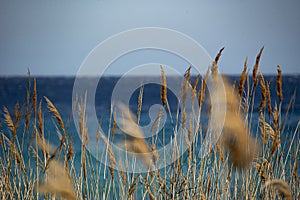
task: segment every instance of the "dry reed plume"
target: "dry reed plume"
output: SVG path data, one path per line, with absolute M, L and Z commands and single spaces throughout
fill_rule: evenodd
M 47 178 L 45 178 L 43 183 L 38 186 L 38 191 L 42 193 L 51 193 L 56 195 L 67 199 L 74 200 L 76 199 L 76 194 L 72 184 L 72 181 L 69 179 L 67 174 L 63 166 L 61 166 L 59 162 L 55 161 L 52 161 L 49 165 L 49 167 L 47 171 Z
M 163 105 L 165 106 L 167 103 L 167 85 L 166 78 L 164 70 L 162 66 L 160 66 L 161 68 L 161 100 Z
M 254 85 L 253 85 L 254 87 L 253 88 L 255 89 L 258 83 L 258 81 L 257 74 L 260 60 L 264 47 L 262 47 L 259 52 L 256 58 L 256 60 L 255 64 L 253 68 L 253 72 L 252 74 Z
M 63 121 L 61 117 L 61 116 L 56 108 L 50 100 L 46 97 L 43 98 L 46 100 L 48 107 L 49 111 L 54 115 L 60 127 L 64 132 L 65 130 L 65 129 Z
M 259 113 L 262 114 L 262 112 L 266 105 L 267 94 L 267 90 L 264 78 L 260 70 L 259 72 L 260 81 L 261 91 L 261 102 L 259 108 Z
M 258 153 L 257 145 L 255 140 L 251 137 L 249 132 L 249 128 L 242 115 L 238 111 L 238 107 L 239 105 L 237 97 L 232 91 L 232 89 L 225 77 L 221 77 L 218 73 L 217 60 L 218 62 L 220 52 L 224 49 L 221 49 L 218 55 L 215 60 L 215 65 L 212 70 L 213 76 L 214 90 L 211 95 L 211 103 L 217 105 L 226 106 L 225 119 L 223 129 L 223 133 L 221 136 L 221 142 L 225 148 L 230 154 L 230 159 L 233 164 L 234 165 L 239 168 L 244 168 L 249 167 L 252 161 Z M 223 119 L 223 115 L 217 113 L 216 116 L 215 123 L 222 123 Z M 223 83 L 224 91 L 220 91 Z M 215 124 L 215 128 L 220 125 Z M 225 93 L 225 97 L 223 96 Z
M 121 129 L 126 135 L 124 143 L 122 145 L 123 148 L 128 151 L 133 153 L 136 156 L 141 159 L 146 166 L 150 169 L 152 165 L 152 156 L 150 156 L 150 151 L 148 145 L 144 139 L 144 135 L 142 131 L 137 123 L 135 118 L 133 114 L 124 104 L 120 103 L 117 106 L 120 112 L 114 114 L 117 123 Z
M 209 74 L 209 69 L 207 69 L 207 71 L 204 77 L 202 79 L 200 92 L 199 90 L 198 94 L 198 106 L 201 107 L 202 107 L 205 97 L 205 94 L 206 84 Z
M 244 85 L 246 81 L 247 77 L 247 63 L 248 59 L 247 56 L 244 62 L 244 67 L 242 73 L 240 77 L 240 79 L 238 87 L 238 95 L 241 100 L 242 96 L 244 89 Z
M 278 64 L 277 69 L 278 74 L 277 79 L 277 83 L 276 92 L 281 103 L 282 101 L 283 96 L 282 91 L 282 72 L 280 67 Z
M 15 126 L 12 119 L 10 114 L 7 108 L 5 106 L 4 109 L 4 115 L 5 121 L 7 125 L 12 132 L 13 133 L 17 132 L 16 131 Z
M 279 179 L 276 179 L 267 181 L 266 182 L 262 189 L 266 189 L 264 188 L 272 186 L 287 200 L 292 200 L 292 193 L 290 189 L 290 186 L 284 181 Z

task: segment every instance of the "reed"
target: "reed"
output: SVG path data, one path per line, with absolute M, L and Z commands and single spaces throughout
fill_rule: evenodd
M 278 64 L 277 69 L 278 74 L 277 79 L 277 83 L 276 92 L 278 96 L 280 102 L 282 102 L 283 95 L 282 94 L 282 72 L 280 67 Z
M 266 87 L 267 102 L 268 114 L 270 118 L 271 113 L 272 113 L 271 98 L 270 86 L 270 82 L 267 82 Z
M 254 84 L 253 85 L 254 91 L 256 87 L 258 83 L 258 81 L 257 74 L 260 60 L 264 47 L 262 47 L 259 52 L 256 58 L 255 64 L 253 68 L 253 72 L 252 75 Z
M 113 151 L 109 142 L 101 130 L 97 130 L 100 132 L 98 132 L 100 136 L 104 142 L 106 144 L 109 155 L 111 166 L 112 164 L 112 167 L 116 169 L 117 167 L 117 163 L 115 159 L 115 157 Z
M 167 96 L 167 77 L 161 65 L 161 88 L 160 95 L 162 107 L 151 126 L 151 136 L 147 139 L 139 124 L 142 119 L 146 88 L 142 84 L 137 102 L 136 118 L 128 107 L 122 104 L 112 105 L 109 122 L 100 119 L 97 133 L 90 133 L 86 124 L 89 116 L 86 112 L 86 101 L 75 101 L 71 111 L 79 116 L 78 126 L 81 138 L 80 147 L 71 128 L 72 116 L 68 121 L 64 119 L 53 102 L 46 97 L 39 99 L 36 78 L 31 79 L 28 69 L 28 82 L 24 106 L 17 103 L 11 111 L 4 106 L 0 130 L 0 198 L 5 199 L 160 199 L 281 199 L 296 199 L 300 197 L 299 186 L 299 124 L 292 130 L 282 112 L 283 94 L 282 69 L 278 66 L 275 92 L 268 79 L 264 76 L 258 67 L 263 49 L 262 47 L 257 55 L 251 78 L 247 71 L 247 57 L 244 63 L 244 67 L 237 83 L 237 87 L 220 74 L 218 69 L 223 48 L 218 53 L 211 66 L 201 79 L 198 75 L 192 85 L 191 66 L 187 70 L 181 86 L 181 94 L 177 100 L 184 104 L 174 113 L 170 113 Z M 212 112 L 207 110 L 210 104 L 226 105 L 226 113 L 221 137 L 216 142 L 209 134 L 215 130 L 207 127 L 205 117 L 209 118 Z M 96 151 L 99 158 L 108 158 L 109 166 L 97 162 L 87 149 L 92 140 L 91 134 L 96 134 L 96 142 L 103 141 L 105 151 Z M 133 159 L 125 158 L 123 163 L 115 153 L 112 145 L 116 145 L 127 151 L 126 155 L 131 154 Z M 186 99 L 190 90 L 192 102 L 197 95 L 199 110 L 192 107 L 192 113 L 184 105 L 188 103 Z M 139 160 L 149 171 L 142 173 L 126 172 L 127 167 L 134 168 Z M 178 136 L 179 140 L 173 143 L 173 151 L 167 153 L 162 148 L 174 139 L 171 135 Z M 217 109 L 215 121 L 209 121 L 217 128 L 223 120 L 221 112 Z M 260 102 L 255 102 L 254 93 L 260 83 L 261 93 Z M 203 155 L 199 149 L 206 138 L 208 153 Z M 176 120 L 171 120 L 169 127 L 163 124 L 164 118 L 171 118 L 171 114 L 176 115 Z M 45 121 L 47 109 L 54 118 L 51 125 Z M 59 144 L 50 144 L 45 137 L 58 137 Z M 217 86 L 222 80 L 226 94 L 220 93 Z M 166 163 L 170 157 L 174 162 L 160 169 L 155 168 Z M 210 91 L 206 90 L 208 83 L 217 84 L 210 87 Z M 278 98 L 271 99 L 271 92 L 276 93 Z M 169 117 L 163 114 L 167 106 Z M 258 119 L 254 118 L 253 112 L 258 113 Z M 109 125 L 107 132 L 101 127 Z M 292 97 L 291 104 L 296 101 L 296 97 Z M 181 153 L 180 158 L 175 157 Z
M 161 100 L 163 105 L 165 106 L 167 103 L 167 85 L 166 78 L 164 70 L 162 66 L 160 66 L 161 68 Z
M 292 200 L 292 193 L 289 186 L 285 181 L 277 179 L 273 179 L 275 180 L 270 180 L 266 182 L 263 188 L 263 189 L 269 186 L 271 186 L 275 187 L 278 192 L 286 199 L 288 200 Z
M 49 111 L 54 115 L 58 123 L 60 128 L 64 131 L 65 131 L 65 129 L 63 121 L 60 114 L 56 108 L 50 100 L 46 97 L 43 98 L 46 100 L 48 107 Z
M 221 104 L 227 104 L 226 109 L 227 107 L 223 130 L 224 132 L 221 138 L 222 143 L 225 148 L 230 154 L 230 158 L 233 165 L 240 168 L 244 168 L 249 167 L 253 159 L 257 156 L 258 152 L 257 143 L 250 135 L 248 126 L 241 115 L 238 111 L 238 101 L 235 95 L 230 91 L 230 87 L 228 83 L 223 79 L 226 94 L 226 98 L 225 102 L 215 102 Z M 212 98 L 221 99 L 221 97 L 218 97 L 219 94 L 213 94 Z
M 202 107 L 205 97 L 206 84 L 209 74 L 209 69 L 207 69 L 207 71 L 204 77 L 202 79 L 200 92 L 199 90 L 198 95 L 198 106 L 201 107 Z
M 36 81 L 36 77 L 34 77 L 33 92 L 32 100 L 34 115 L 34 119 L 36 119 L 37 107 L 37 94 Z
M 140 88 L 139 96 L 138 98 L 138 102 L 137 117 L 137 123 L 139 124 L 141 112 L 143 99 L 143 92 L 144 88 L 143 84 Z
M 65 170 L 63 166 L 58 162 L 54 161 L 52 161 L 49 166 L 48 170 L 47 171 L 47 179 L 45 179 L 43 183 L 38 186 L 38 191 L 42 193 L 51 193 L 56 195 L 67 199 L 74 200 L 76 199 L 76 194 L 72 184 L 71 180 L 69 180 Z
M 183 85 L 182 83 L 181 93 L 181 97 L 183 106 L 185 106 L 186 102 L 187 95 L 189 86 L 189 83 L 191 75 L 190 73 L 191 67 L 189 67 L 186 71 L 185 75 L 184 75 L 185 77 Z
M 264 108 L 265 108 L 266 104 L 267 94 L 267 90 L 264 78 L 260 70 L 259 73 L 260 80 L 261 92 L 261 102 L 259 108 L 259 112 L 262 113 Z
M 42 105 L 42 101 L 40 101 L 38 108 L 38 117 L 39 131 L 41 136 L 43 137 L 44 133 L 44 124 L 43 120 Z
M 121 147 L 130 152 L 134 155 L 141 159 L 146 166 L 150 169 L 151 169 L 152 165 L 152 156 L 150 156 L 150 151 L 147 143 L 144 139 L 144 135 L 142 131 L 137 123 L 135 118 L 132 113 L 125 105 L 120 103 L 117 106 L 122 116 L 120 119 L 120 114 L 115 113 L 116 118 L 114 119 L 118 122 L 117 123 L 126 136 L 124 140 L 123 144 L 121 144 Z
M 16 129 L 10 114 L 7 108 L 5 106 L 4 108 L 4 115 L 5 121 L 7 125 L 12 132 L 14 135 L 16 131 Z
M 28 131 L 29 127 L 30 117 L 31 112 L 30 105 L 30 96 L 31 86 L 30 73 L 29 68 L 27 74 L 28 79 L 28 83 L 26 95 L 26 110 L 25 125 L 26 130 Z
M 247 56 L 244 62 L 244 68 L 240 77 L 240 79 L 238 87 L 238 95 L 241 100 L 242 96 L 244 89 L 244 85 L 247 78 L 247 62 L 248 58 Z

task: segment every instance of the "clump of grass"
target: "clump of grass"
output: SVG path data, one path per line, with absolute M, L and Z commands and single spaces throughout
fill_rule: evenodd
M 272 186 L 275 187 L 278 192 L 287 200 L 292 200 L 292 193 L 290 189 L 290 187 L 285 181 L 278 179 L 273 179 L 275 180 L 270 180 L 266 182 L 262 189 L 266 189 L 264 188 Z
M 76 194 L 72 184 L 72 180 L 69 179 L 67 173 L 64 168 L 59 162 L 55 161 L 51 161 L 47 170 L 47 178 L 45 178 L 44 182 L 39 185 L 37 190 L 41 193 L 50 193 L 55 195 L 56 196 L 62 197 L 67 199 L 74 200 L 76 199 Z
M 122 145 L 121 146 L 126 150 L 133 153 L 135 155 L 141 159 L 142 159 L 143 162 L 150 170 L 152 166 L 152 156 L 150 156 L 150 151 L 147 143 L 144 139 L 144 135 L 142 131 L 137 123 L 135 118 L 132 112 L 123 104 L 121 103 L 117 105 L 117 106 L 120 112 L 120 114 L 115 114 L 117 123 L 121 129 L 126 135 L 126 136 Z M 120 115 L 121 113 L 122 117 L 120 119 Z
M 259 68 L 259 64 L 263 48 L 258 53 L 251 78 L 248 74 L 246 57 L 237 88 L 218 72 L 218 64 L 224 48 L 222 48 L 204 77 L 197 76 L 194 82 L 189 67 L 183 80 L 179 100 L 183 107 L 177 110 L 176 117 L 171 124 L 170 134 L 162 124 L 163 119 L 172 116 L 167 97 L 167 77 L 161 65 L 161 102 L 163 106 L 153 123 L 150 132 L 157 134 L 147 139 L 139 126 L 144 98 L 143 93 L 146 88 L 141 87 L 137 103 L 137 120 L 129 108 L 122 104 L 116 104 L 117 113 L 111 108 L 109 128 L 107 132 L 101 131 L 102 121 L 100 120 L 96 137 L 97 142 L 103 140 L 107 150 L 97 152 L 99 159 L 107 155 L 110 165 L 106 166 L 96 162 L 86 149 L 90 142 L 85 101 L 75 102 L 71 112 L 78 111 L 79 120 L 78 125 L 82 139 L 79 151 L 75 149 L 72 137 L 68 133 L 72 131 L 53 102 L 46 97 L 39 99 L 37 93 L 37 79 L 33 78 L 33 87 L 31 87 L 31 77 L 28 69 L 28 83 L 24 106 L 16 104 L 12 113 L 4 106 L 3 113 L 3 124 L 0 129 L 0 196 L 4 199 L 53 199 L 57 198 L 76 199 L 235 199 L 239 198 L 248 199 L 275 199 L 281 196 L 286 199 L 296 199 L 300 197 L 299 188 L 299 122 L 295 130 L 285 129 L 286 120 L 282 120 L 282 103 L 289 97 L 283 98 L 281 67 L 277 68 L 276 92 L 278 99 L 271 99 L 272 84 L 264 77 Z M 220 140 L 213 146 L 213 140 L 209 136 L 210 129 L 205 126 L 207 122 L 202 119 L 204 107 L 216 104 L 226 105 L 226 112 L 223 130 Z M 114 135 L 122 131 L 124 138 L 119 145 L 138 159 L 146 166 L 148 172 L 135 174 L 127 171 L 123 163 L 135 166 L 135 162 L 119 162 L 113 150 Z M 166 138 L 172 135 L 178 136 L 179 141 L 174 142 L 174 151 L 158 154 L 161 147 L 167 144 Z M 212 77 L 212 84 L 218 85 L 222 81 L 224 85 L 225 95 L 217 90 L 210 90 L 212 100 L 206 95 L 208 83 Z M 57 136 L 59 140 L 58 146 L 50 145 L 45 138 L 45 132 L 55 130 L 51 137 Z M 43 104 L 54 118 L 52 128 L 45 125 Z M 190 91 L 192 102 L 198 97 L 198 110 L 193 103 L 190 115 L 185 108 Z M 255 90 L 260 83 L 261 98 L 256 112 L 255 108 Z M 204 139 L 208 139 L 208 154 L 200 154 L 200 148 Z M 160 169 L 155 168 L 164 162 L 170 157 L 174 162 Z M 290 134 L 292 138 L 290 141 L 282 137 L 283 134 Z M 253 119 L 253 111 L 258 113 L 258 119 Z M 164 115 L 164 109 L 168 109 L 170 115 Z M 221 121 L 221 117 L 215 121 L 217 127 Z M 30 143 L 26 144 L 26 137 L 30 138 Z M 183 156 L 177 157 L 181 152 Z M 260 122 L 256 126 L 255 121 Z
M 230 159 L 233 165 L 239 168 L 245 168 L 249 166 L 253 159 L 257 156 L 258 152 L 257 143 L 250 135 L 249 128 L 247 124 L 239 111 L 239 105 L 237 95 L 232 91 L 231 87 L 225 77 L 221 77 L 218 73 L 217 60 L 220 58 L 217 55 L 215 62 L 215 67 L 212 72 L 214 74 L 213 79 L 214 87 L 218 88 L 211 92 L 212 104 L 221 105 L 226 105 L 221 109 L 225 109 L 225 116 L 218 112 L 217 111 L 215 122 L 214 127 L 218 127 L 217 123 L 221 123 L 223 117 L 225 117 L 223 129 L 223 133 L 221 136 L 221 142 L 226 150 L 230 153 Z M 220 91 L 220 87 L 223 83 L 224 89 L 224 93 Z M 225 97 L 220 96 L 225 94 Z M 220 52 L 222 52 L 222 48 Z

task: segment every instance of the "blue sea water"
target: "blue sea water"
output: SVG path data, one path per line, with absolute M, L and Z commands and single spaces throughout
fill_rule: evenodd
M 43 97 L 49 98 L 57 108 L 63 119 L 67 123 L 72 113 L 72 94 L 75 77 L 37 77 L 37 91 L 38 101 L 42 101 L 43 113 L 45 124 L 45 137 L 49 139 L 51 143 L 58 143 L 58 138 L 53 124 L 54 119 L 51 113 L 48 112 L 46 103 Z M 298 96 L 300 93 L 300 76 L 283 76 L 283 92 L 282 115 L 282 119 L 285 123 L 285 131 L 291 133 L 295 128 L 300 118 L 300 102 Z M 7 107 L 11 114 L 13 113 L 14 105 L 18 102 L 22 108 L 26 103 L 26 94 L 28 86 L 28 81 L 27 77 L 0 77 L 0 100 L 2 129 L 7 129 L 3 116 L 3 107 Z M 111 103 L 111 97 L 115 86 L 121 77 L 102 77 L 99 81 L 95 96 L 95 108 L 98 120 L 102 119 L 102 128 L 104 132 L 108 132 L 110 121 Z M 144 86 L 142 110 L 140 125 L 148 125 L 154 117 L 149 114 L 149 109 L 152 105 L 161 104 L 160 93 L 161 86 L 157 84 L 148 84 Z M 80 140 L 73 121 L 69 123 L 68 133 L 73 139 L 75 149 L 76 153 L 80 151 Z M 271 96 L 272 102 L 272 106 L 279 102 L 276 92 L 276 76 L 265 76 L 265 82 L 270 81 Z M 178 106 L 178 100 L 175 94 L 168 90 L 168 98 L 173 118 L 176 118 L 176 113 Z M 255 95 L 255 100 L 253 116 L 254 124 L 258 124 L 258 109 L 261 97 L 260 88 L 258 85 Z M 138 87 L 132 94 L 129 100 L 129 106 L 133 113 L 137 113 L 137 104 L 139 92 Z M 134 82 L 141 84 L 146 77 L 129 77 L 123 84 L 124 91 Z M 172 126 L 165 126 L 166 134 L 172 136 Z M 235 76 L 229 76 L 230 82 L 239 81 L 239 77 Z M 291 134 L 287 134 L 281 138 L 287 141 Z M 296 94 L 294 101 L 290 107 L 289 104 L 294 94 Z M 210 108 L 204 104 L 203 112 L 205 113 Z M 94 78 L 85 78 L 88 85 Z M 207 122 L 207 118 L 204 114 L 201 122 Z M 168 78 L 167 83 L 172 82 L 172 78 Z M 33 81 L 31 78 L 31 91 L 32 93 Z M 191 82 L 194 83 L 195 77 L 192 77 Z M 288 110 L 287 118 L 285 118 L 285 114 Z M 156 77 L 159 83 L 160 77 Z M 180 86 L 181 82 L 175 83 Z M 299 143 L 299 133 L 297 139 Z
M 50 99 L 58 109 L 61 115 L 65 117 L 70 115 L 72 108 L 72 94 L 75 77 L 37 77 L 37 89 L 38 99 L 42 99 L 44 96 Z M 27 77 L 0 77 L 0 107 L 6 106 L 5 107 L 12 111 L 15 103 L 19 102 L 20 105 L 25 105 L 26 99 L 26 93 L 28 85 L 28 81 Z M 95 94 L 95 106 L 98 115 L 104 115 L 110 110 L 111 98 L 114 87 L 120 78 L 121 77 L 102 77 L 99 81 L 97 90 Z M 295 92 L 296 94 L 296 100 L 293 106 L 294 114 L 298 115 L 300 108 L 300 102 L 297 97 L 300 93 L 300 75 L 291 75 L 287 76 L 283 76 L 283 98 L 282 111 L 284 112 L 288 107 L 290 100 Z M 142 111 L 147 111 L 152 104 L 161 104 L 160 97 L 160 86 L 156 84 L 145 85 Z M 271 85 L 270 86 L 271 92 L 272 106 L 274 106 L 275 101 L 279 102 L 276 93 L 276 76 L 265 76 L 265 82 L 270 81 Z M 173 112 L 176 111 L 178 102 L 173 93 L 168 91 L 168 100 Z M 130 99 L 130 108 L 136 110 L 138 94 L 139 94 L 138 88 L 136 91 L 132 91 L 132 95 Z M 130 85 L 134 82 L 142 83 L 145 77 L 130 77 L 123 86 L 125 91 L 128 86 L 126 84 Z M 255 110 L 257 110 L 261 99 L 260 88 L 258 85 L 255 95 Z M 229 80 L 232 82 L 236 81 L 238 83 L 240 77 L 233 76 L 229 76 Z M 33 80 L 31 80 L 31 87 L 33 87 Z M 88 83 L 91 78 L 86 78 Z M 194 77 L 193 77 L 191 82 L 193 82 Z

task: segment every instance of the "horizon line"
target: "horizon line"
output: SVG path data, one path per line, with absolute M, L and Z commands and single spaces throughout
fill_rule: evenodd
M 62 77 L 67 78 L 74 78 L 78 75 L 74 75 L 60 74 L 59 75 L 55 74 L 51 75 L 39 74 L 38 75 L 30 74 L 30 77 L 45 78 L 58 78 Z M 28 75 L 18 75 L 20 74 L 12 75 L 9 74 L 5 75 L 0 75 L 0 78 L 21 78 L 25 77 L 28 78 Z M 137 74 L 135 75 L 126 75 L 129 77 L 158 77 L 162 76 L 160 74 L 142 75 Z M 299 73 L 282 73 L 282 76 L 298 76 L 300 75 L 300 71 Z M 122 77 L 122 75 L 114 74 L 106 74 L 101 77 Z M 222 73 L 220 74 L 226 76 L 238 77 L 241 75 L 236 73 L 232 74 Z M 77 76 L 80 77 L 86 78 L 84 77 L 93 78 L 97 78 L 97 76 L 95 75 L 84 75 L 82 76 Z M 265 73 L 267 74 L 263 74 L 263 76 L 277 76 L 277 73 Z M 175 77 L 178 75 L 169 75 L 166 77 Z M 199 75 L 191 74 L 191 77 L 196 77 Z M 248 76 L 252 76 L 252 74 L 248 74 Z

